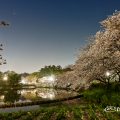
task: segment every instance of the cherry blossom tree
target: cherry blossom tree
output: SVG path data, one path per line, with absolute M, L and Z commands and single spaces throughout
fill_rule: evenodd
M 88 81 L 98 80 L 105 83 L 107 82 L 109 85 L 110 79 L 108 78 L 112 77 L 116 77 L 116 74 L 119 78 L 120 81 L 120 12 L 116 12 L 105 20 L 101 22 L 102 27 L 103 25 L 103 30 L 97 32 L 95 36 L 94 37 L 93 43 L 89 45 L 89 47 L 85 50 L 83 50 L 76 63 L 76 66 L 75 71 L 78 72 L 80 77 Z M 106 72 L 110 72 L 110 75 L 111 76 L 106 76 Z
M 109 85 L 111 80 L 119 81 L 120 83 L 120 12 L 118 11 L 111 16 L 101 22 L 102 28 L 103 29 L 99 31 L 89 40 L 91 41 L 85 48 L 81 50 L 77 60 L 75 63 L 72 75 L 69 73 L 71 75 L 67 75 L 65 78 L 66 75 L 64 75 L 65 81 L 69 82 L 69 77 L 71 77 L 72 84 L 77 84 L 73 82 L 77 81 L 76 80 L 76 78 L 79 84 L 82 83 L 86 84 L 90 83 L 95 80 Z

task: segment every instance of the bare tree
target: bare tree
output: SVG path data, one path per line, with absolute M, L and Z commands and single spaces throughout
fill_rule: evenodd
M 6 64 L 6 60 L 4 59 L 3 58 L 1 54 L 0 55 L 0 65 L 5 64 Z M 10 25 L 8 23 L 4 21 L 0 21 L 0 27 L 4 26 L 3 27 Z M 3 44 L 0 44 L 0 51 L 4 50 L 3 49 Z
M 9 23 L 8 23 L 4 21 L 0 21 L 0 26 L 9 26 Z

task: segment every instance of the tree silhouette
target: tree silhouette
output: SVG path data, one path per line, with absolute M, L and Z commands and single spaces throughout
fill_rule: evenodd
M 2 27 L 6 26 L 10 26 L 8 25 L 10 24 L 4 21 L 0 21 L 0 26 L 4 26 Z
M 0 21 L 0 27 L 10 26 L 9 25 L 8 23 L 4 21 Z M 3 58 L 1 54 L 0 55 L 0 65 L 5 64 L 6 64 L 6 60 L 4 59 Z M 4 50 L 3 49 L 3 44 L 0 44 L 0 51 Z

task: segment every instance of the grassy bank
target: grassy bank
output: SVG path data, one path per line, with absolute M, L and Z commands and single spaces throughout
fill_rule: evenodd
M 98 104 L 104 106 L 102 107 L 109 106 L 119 106 L 120 108 L 120 84 L 116 83 L 118 84 L 114 83 L 112 83 L 108 86 L 101 84 L 93 84 L 88 90 L 84 91 L 84 100 L 88 102 L 86 103 L 94 103 L 98 105 Z
M 60 105 L 54 106 L 44 107 L 38 110 L 26 112 L 22 112 L 22 111 L 14 113 L 8 113 L 0 114 L 0 120 L 119 120 L 120 118 L 120 112 L 105 112 L 103 107 L 94 105 L 93 104 L 91 105 L 87 105 L 83 106 L 79 105 Z

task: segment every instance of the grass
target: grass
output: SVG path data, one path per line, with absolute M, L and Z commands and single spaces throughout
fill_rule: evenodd
M 88 102 L 89 103 L 94 103 L 102 105 L 103 107 L 108 106 L 120 106 L 120 84 L 116 84 L 114 83 L 110 85 L 108 90 L 108 87 L 101 84 L 93 84 L 90 89 L 89 89 L 85 91 L 84 92 L 84 100 Z
M 43 107 L 38 110 L 31 111 L 27 112 L 22 111 L 10 113 L 0 113 L 0 120 L 119 120 L 120 118 L 120 112 L 105 112 L 103 107 L 93 104 L 89 104 L 82 107 L 80 106 L 82 105 L 59 105 L 55 106 Z

